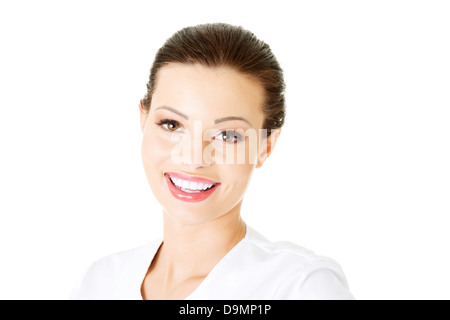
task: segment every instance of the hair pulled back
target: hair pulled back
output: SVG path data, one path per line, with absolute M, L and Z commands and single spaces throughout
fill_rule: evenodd
M 170 63 L 195 64 L 200 64 L 207 67 L 229 67 L 256 80 L 264 87 L 265 95 L 262 111 L 265 116 L 265 120 L 263 124 L 263 129 L 267 129 L 267 134 L 270 135 L 272 130 L 283 127 L 285 115 L 285 99 L 284 95 L 285 85 L 282 69 L 268 44 L 259 39 L 251 32 L 239 26 L 234 26 L 223 23 L 212 23 L 183 28 L 171 36 L 157 52 L 150 72 L 150 76 L 147 85 L 147 93 L 142 101 L 144 110 L 149 111 L 151 103 L 151 99 L 157 84 L 158 70 Z

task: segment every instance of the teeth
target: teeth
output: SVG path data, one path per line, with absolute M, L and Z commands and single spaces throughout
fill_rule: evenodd
M 170 177 L 171 181 L 179 188 L 184 190 L 182 191 L 191 192 L 198 192 L 202 190 L 205 190 L 212 187 L 214 185 L 212 184 L 206 184 L 189 181 L 177 178 Z
M 197 185 L 197 183 L 195 182 L 190 182 L 190 184 L 188 188 L 188 189 L 193 190 L 198 190 Z
M 183 191 L 189 193 L 198 193 L 201 191 L 197 190 L 190 190 L 182 188 L 180 189 Z

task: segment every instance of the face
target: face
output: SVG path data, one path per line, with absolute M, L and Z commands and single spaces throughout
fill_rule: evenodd
M 198 224 L 238 211 L 254 168 L 259 167 L 270 153 L 275 141 L 276 134 L 272 134 L 272 139 L 264 139 L 262 128 L 264 117 L 261 108 L 264 97 L 264 89 L 259 83 L 229 68 L 209 68 L 198 65 L 172 64 L 159 69 L 156 89 L 153 95 L 149 112 L 144 112 L 141 105 L 141 127 L 143 131 L 142 152 L 143 165 L 151 189 L 167 215 L 171 218 L 185 223 Z

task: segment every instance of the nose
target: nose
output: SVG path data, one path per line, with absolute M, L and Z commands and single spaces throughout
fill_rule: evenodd
M 195 121 L 194 124 L 193 130 L 184 134 L 182 141 L 182 154 L 180 164 L 185 165 L 187 170 L 196 170 L 202 168 L 211 166 L 213 162 L 213 155 L 214 151 L 209 151 L 210 141 L 203 141 L 203 136 L 202 125 L 201 121 Z
M 188 160 L 182 164 L 186 165 L 191 171 L 211 166 L 212 162 L 212 158 L 207 155 L 204 151 L 208 149 L 209 142 L 196 139 L 191 142 L 191 156 L 184 159 Z

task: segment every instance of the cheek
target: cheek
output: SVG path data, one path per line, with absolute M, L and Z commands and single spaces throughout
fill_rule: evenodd
M 257 138 L 252 138 L 246 137 L 244 141 L 236 144 L 224 144 L 220 142 L 212 143 L 208 150 L 204 151 L 204 155 L 212 156 L 216 163 L 221 164 L 231 164 L 250 165 L 250 168 L 240 168 L 236 171 L 243 171 L 252 170 L 251 165 L 257 164 L 258 156 L 261 147 Z
M 170 141 L 166 141 L 166 139 L 161 139 L 157 132 L 148 131 L 144 136 L 142 142 L 141 151 L 143 163 L 145 170 L 151 170 L 155 169 L 163 162 L 170 158 L 170 152 L 171 148 L 167 146 L 169 146 Z
M 243 194 L 250 180 L 254 167 L 253 165 L 241 164 L 234 164 L 232 165 L 224 165 L 222 169 L 224 173 L 222 181 L 225 181 L 224 185 L 226 186 L 228 192 L 232 193 Z

